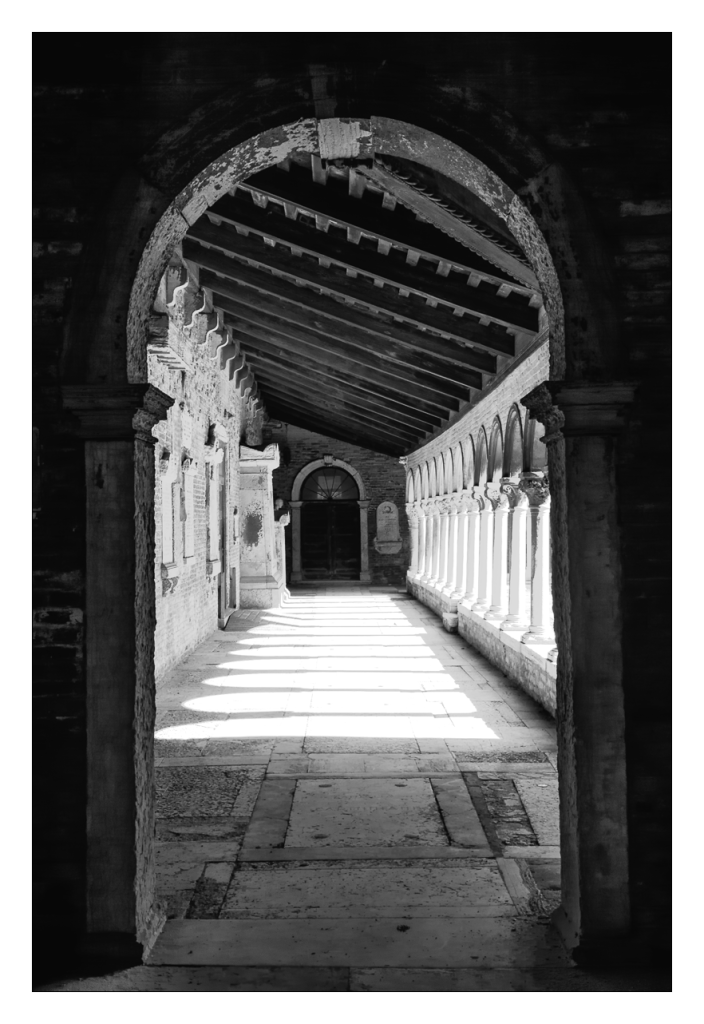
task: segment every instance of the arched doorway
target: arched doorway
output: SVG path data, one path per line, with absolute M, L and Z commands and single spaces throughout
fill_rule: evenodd
M 293 482 L 291 493 L 292 525 L 292 583 L 318 580 L 370 582 L 369 569 L 367 515 L 369 503 L 362 478 L 354 467 L 340 459 L 327 457 L 310 462 L 300 471 Z
M 559 177 L 547 178 L 553 171 L 548 161 L 536 169 L 527 157 L 523 182 L 520 172 L 512 175 L 523 190 L 528 206 L 487 166 L 469 156 L 469 151 L 477 141 L 467 130 L 457 127 L 469 119 L 464 108 L 452 115 L 446 94 L 442 94 L 442 119 L 430 121 L 457 139 L 457 143 L 447 143 L 439 136 L 423 130 L 417 139 L 413 128 L 406 123 L 377 118 L 362 123 L 327 119 L 290 122 L 280 128 L 270 127 L 254 139 L 242 128 L 240 137 L 233 137 L 234 147 L 190 180 L 188 172 L 179 167 L 177 172 L 160 180 L 162 191 L 152 200 L 144 197 L 154 195 L 157 189 L 144 187 L 133 207 L 139 211 L 121 232 L 114 230 L 112 220 L 102 242 L 105 252 L 111 254 L 113 235 L 134 257 L 133 263 L 126 263 L 123 276 L 111 275 L 109 296 L 100 305 L 100 316 L 84 320 L 90 327 L 90 340 L 80 318 L 81 302 L 75 304 L 69 332 L 70 346 L 65 364 L 69 370 L 87 354 L 90 381 L 115 379 L 118 383 L 108 397 L 114 404 L 119 400 L 127 411 L 124 415 L 128 444 L 122 434 L 109 434 L 111 452 L 129 482 L 134 475 L 134 491 L 123 488 L 128 497 L 120 508 L 119 525 L 137 523 L 136 538 L 124 530 L 120 535 L 120 551 L 130 551 L 133 562 L 122 558 L 110 576 L 106 578 L 104 562 L 104 543 L 98 543 L 89 535 L 87 550 L 87 608 L 101 606 L 92 599 L 95 590 L 102 601 L 107 594 L 113 607 L 119 600 L 126 630 L 133 621 L 137 652 L 135 657 L 126 647 L 122 656 L 129 671 L 134 677 L 134 685 L 116 692 L 115 703 L 119 701 L 120 721 L 135 721 L 136 741 L 128 729 L 119 730 L 112 724 L 118 721 L 114 706 L 106 701 L 92 703 L 99 713 L 88 724 L 88 757 L 92 786 L 89 802 L 89 820 L 93 823 L 88 836 L 88 872 L 96 877 L 90 899 L 93 912 L 89 930 L 138 936 L 138 942 L 146 947 L 158 923 L 153 911 L 153 863 L 151 853 L 151 826 L 153 811 L 150 784 L 152 765 L 149 735 L 153 722 L 153 640 L 152 634 L 154 595 L 148 572 L 152 562 L 153 526 L 152 516 L 154 463 L 148 447 L 149 435 L 135 452 L 131 431 L 141 429 L 148 436 L 155 420 L 164 415 L 159 396 L 145 384 L 146 345 L 151 303 L 170 253 L 187 228 L 216 199 L 216 193 L 247 177 L 255 169 L 272 165 L 289 152 L 301 147 L 313 152 L 323 138 L 334 137 L 337 143 L 328 150 L 331 159 L 348 159 L 350 155 L 364 156 L 359 139 L 370 143 L 380 155 L 417 158 L 420 162 L 449 168 L 452 179 L 470 188 L 484 199 L 521 245 L 540 283 L 549 322 L 552 360 L 551 377 L 561 377 L 565 372 L 565 351 L 563 345 L 563 316 L 560 284 L 550 254 L 558 256 L 573 323 L 576 312 L 589 307 L 589 296 L 583 284 L 584 276 L 571 270 L 576 258 L 571 248 L 571 235 L 562 219 L 553 221 L 552 207 L 532 198 L 541 192 L 543 180 L 547 181 L 546 189 L 561 198 L 565 190 L 571 197 L 570 186 Z M 601 921 L 601 908 L 606 902 L 603 892 L 627 891 L 627 871 L 622 864 L 608 875 L 610 881 L 605 890 L 602 880 L 608 874 L 600 870 L 587 877 L 579 872 L 579 847 L 587 833 L 587 826 L 576 819 L 577 773 L 572 736 L 573 709 L 571 699 L 573 677 L 589 679 L 591 645 L 589 640 L 596 628 L 596 618 L 577 599 L 570 603 L 569 580 L 580 559 L 576 556 L 581 552 L 579 523 L 573 517 L 568 523 L 564 493 L 571 489 L 575 507 L 581 481 L 573 474 L 567 478 L 565 450 L 554 445 L 555 478 L 557 482 L 555 562 L 561 567 L 558 575 L 564 600 L 561 604 L 558 626 L 565 641 L 560 648 L 570 653 L 560 659 L 561 689 L 567 696 L 558 711 L 562 750 L 561 782 L 565 793 L 563 831 L 563 888 L 565 904 L 572 907 L 575 941 L 579 940 L 582 927 L 582 904 L 587 897 L 597 908 L 590 925 L 595 934 Z M 89 693 L 105 693 L 101 671 L 113 652 L 93 625 L 100 617 L 88 615 L 91 625 L 86 634 L 87 660 L 87 685 Z M 608 336 L 592 337 L 598 318 L 584 320 L 589 328 L 575 333 L 570 352 L 570 365 L 587 365 L 599 371 L 602 354 L 608 350 Z M 105 730 L 110 730 L 112 760 L 121 765 L 127 779 L 121 801 L 120 810 L 125 827 L 119 830 L 120 841 L 102 823 L 116 821 L 112 780 L 101 766 L 104 761 Z M 604 747 L 604 722 L 611 722 L 615 738 L 613 750 L 621 750 L 623 730 L 617 714 L 606 716 L 602 714 L 599 720 L 589 721 L 589 738 Z M 96 477 L 95 465 L 106 463 L 104 431 L 93 441 L 94 434 L 87 434 L 86 454 L 87 480 Z M 620 706 L 620 639 L 615 631 L 612 646 L 616 652 L 607 663 L 616 668 L 603 670 L 603 678 L 608 681 L 617 711 Z M 618 837 L 623 837 L 625 817 L 623 806 L 625 787 L 620 784 L 614 788 L 614 811 L 611 817 L 602 814 L 602 819 L 616 821 Z M 95 389 L 87 398 L 79 388 L 67 396 L 75 403 L 70 408 L 82 408 L 88 401 L 108 403 L 104 407 L 114 419 L 114 407 Z M 105 886 L 104 853 L 106 849 L 114 852 L 113 860 L 119 859 L 119 880 L 111 887 Z M 113 343 L 111 330 L 95 328 L 113 322 L 120 324 L 121 337 L 127 336 L 126 371 L 129 384 L 125 384 L 124 349 Z M 604 915 L 604 929 L 621 934 L 624 914 Z M 598 410 L 612 400 L 600 391 L 587 394 Z M 559 414 L 552 411 L 547 396 L 545 400 L 544 416 L 552 415 L 556 423 L 555 437 L 561 441 Z M 366 515 L 360 514 L 360 556 L 363 571 L 363 532 L 366 526 Z M 86 275 L 81 296 L 92 295 L 90 275 Z M 610 843 L 624 860 L 625 843 Z M 593 358 L 580 363 L 577 357 L 584 350 Z M 598 839 L 593 828 L 588 839 L 594 846 Z M 582 636 L 573 651 L 572 635 Z M 568 532 L 574 541 L 569 548 L 571 555 L 568 563 Z M 122 900 L 120 907 L 113 894 L 118 889 Z M 141 253 L 141 262 L 135 273 L 134 263 Z M 549 251 L 542 231 L 551 238 Z M 104 348 L 109 348 L 109 359 L 102 358 Z M 579 439 L 572 446 L 580 456 Z M 145 167 L 155 166 L 152 154 Z M 114 314 L 119 305 L 123 320 Z M 529 207 L 535 210 L 536 221 L 530 214 Z M 579 429 L 584 434 L 586 429 L 580 420 Z M 593 782 L 591 775 L 581 788 Z M 570 395 L 567 389 L 565 402 L 569 405 Z M 94 337 L 100 338 L 100 346 L 93 341 Z M 618 553 L 614 546 L 615 560 L 617 566 Z M 511 149 L 512 142 L 506 141 L 507 150 Z M 435 486 L 431 483 L 430 492 L 435 494 Z M 120 665 L 113 659 L 115 671 Z M 133 716 L 135 703 L 139 713 Z M 131 296 L 128 304 L 127 295 L 131 287 Z M 95 430 L 91 422 L 86 429 Z M 135 521 L 135 504 L 139 512 Z M 124 332 L 125 313 L 127 328 Z
M 303 576 L 308 580 L 358 580 L 360 571 L 359 490 L 353 476 L 337 466 L 326 466 L 313 470 L 306 479 L 301 490 L 302 508 L 301 552 Z

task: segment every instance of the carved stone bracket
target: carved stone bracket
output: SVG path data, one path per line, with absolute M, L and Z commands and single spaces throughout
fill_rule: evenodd
M 549 381 L 541 383 L 520 401 L 530 412 L 531 418 L 539 420 L 546 427 L 543 442 L 547 444 L 567 436 L 618 434 L 625 424 L 627 410 L 635 396 L 635 385 L 628 382 L 580 382 Z
M 169 408 L 173 405 L 174 399 L 152 385 L 144 383 L 132 385 L 64 385 L 62 389 L 62 400 L 64 408 L 72 413 L 75 433 L 87 440 L 131 440 L 136 438 L 151 444 L 157 444 L 152 431 L 159 421 L 165 419 Z
M 406 503 L 405 508 L 409 524 L 413 527 L 417 526 L 419 515 L 419 511 L 415 503 Z

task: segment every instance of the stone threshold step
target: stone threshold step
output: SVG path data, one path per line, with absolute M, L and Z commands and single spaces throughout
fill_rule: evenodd
M 411 967 L 531 967 L 568 964 L 568 957 L 555 932 L 546 923 L 513 917 L 459 919 L 431 918 L 423 919 L 400 917 L 387 919 L 248 920 L 167 920 L 148 960 L 150 965 L 293 966 Z
M 217 920 L 232 920 L 243 921 L 266 920 L 289 921 L 325 919 L 339 921 L 375 919 L 420 920 L 431 918 L 436 919 L 517 918 L 520 912 L 514 905 L 478 905 L 461 907 L 436 905 L 431 907 L 413 906 L 386 906 L 370 907 L 358 906 L 327 908 L 312 908 L 302 907 L 296 913 L 289 907 L 273 907 L 258 911 L 222 913 Z
M 338 846 L 306 848 L 288 848 L 266 847 L 240 850 L 237 859 L 241 862 L 270 862 L 324 860 L 329 861 L 374 860 L 470 859 L 477 860 L 493 859 L 491 848 L 487 845 L 472 847 L 418 847 L 414 846 L 402 847 L 350 847 Z

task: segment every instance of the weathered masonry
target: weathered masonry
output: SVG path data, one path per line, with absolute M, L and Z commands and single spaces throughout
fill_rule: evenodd
M 505 34 L 453 36 L 369 35 L 362 55 L 342 36 L 230 36 L 165 34 L 38 38 L 34 444 L 37 933 L 46 958 L 100 951 L 112 962 L 137 961 L 149 951 L 163 919 L 154 888 L 153 728 L 155 682 L 236 608 L 275 606 L 292 585 L 323 579 L 405 586 L 555 713 L 559 744 L 562 902 L 554 920 L 576 960 L 651 963 L 668 956 L 669 904 L 669 498 L 652 487 L 652 465 L 669 457 L 669 36 L 655 34 L 597 35 L 598 60 L 580 37 Z

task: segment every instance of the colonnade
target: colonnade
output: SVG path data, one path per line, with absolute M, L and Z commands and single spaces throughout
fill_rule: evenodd
M 479 485 L 452 493 L 423 498 L 407 503 L 406 507 L 411 533 L 411 563 L 408 571 L 410 578 L 440 593 L 451 609 L 456 606 L 475 613 L 502 631 L 520 633 L 521 643 L 533 645 L 552 645 L 548 657 L 555 660 L 550 569 L 550 494 L 545 473 L 527 472 L 494 483 Z

